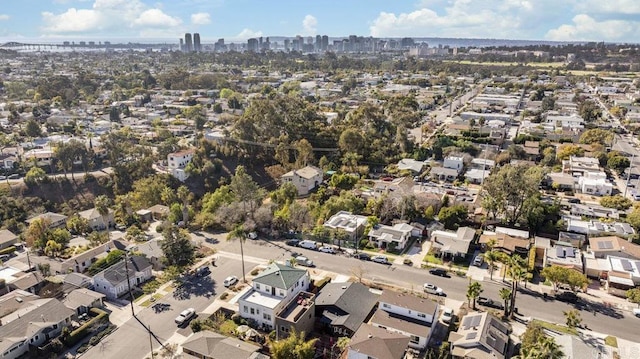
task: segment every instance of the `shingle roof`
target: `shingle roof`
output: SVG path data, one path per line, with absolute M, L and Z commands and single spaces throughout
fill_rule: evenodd
M 5 229 L 0 229 L 0 244 L 16 241 L 18 237 L 10 231 Z
M 227 337 L 220 334 L 209 331 L 202 331 L 192 335 L 189 339 L 182 344 L 182 348 L 205 356 L 209 358 L 218 359 L 249 359 L 260 349 L 258 346 L 242 341 L 236 338 Z
M 403 358 L 411 338 L 399 334 L 390 332 L 384 329 L 367 324 L 363 324 L 356 332 L 353 336 L 350 342 L 349 349 L 358 353 L 379 359 L 396 359 Z
M 127 272 L 124 259 L 101 272 L 95 276 L 102 276 L 113 285 L 116 285 L 126 280 Z M 130 277 L 135 276 L 135 273 L 143 271 L 152 265 L 147 258 L 140 256 L 132 256 L 128 258 L 128 272 Z
M 16 318 L 0 326 L 0 354 L 15 344 L 30 338 L 32 334 L 44 327 L 48 327 L 58 323 L 74 314 L 74 312 L 66 307 L 56 299 L 40 299 L 29 302 L 25 307 L 11 314 L 16 314 Z
M 93 302 L 97 299 L 107 297 L 103 294 L 85 288 L 81 288 L 72 291 L 68 293 L 66 297 L 61 302 L 67 307 L 74 310 L 81 306 L 90 307 Z
M 278 263 L 272 263 L 261 273 L 252 280 L 254 282 L 277 288 L 286 290 L 292 287 L 299 279 L 307 274 L 306 269 L 302 269 L 291 267 Z
M 316 308 L 324 310 L 322 314 L 326 321 L 328 321 L 333 325 L 338 325 L 343 326 L 355 332 L 372 310 L 378 301 L 379 295 L 370 292 L 368 287 L 360 283 L 348 282 L 350 283 L 329 283 L 322 289 L 316 298 Z

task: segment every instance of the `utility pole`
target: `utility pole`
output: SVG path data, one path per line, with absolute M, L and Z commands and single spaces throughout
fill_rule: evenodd
M 128 259 L 127 252 L 125 252 L 125 260 L 124 258 L 125 264 L 125 268 L 127 283 L 128 290 L 130 298 L 131 311 L 133 316 L 135 317 L 134 306 L 134 298 L 131 289 L 129 274 L 128 267 Z
M 150 344 L 151 354 L 151 359 L 155 358 L 154 357 L 154 352 L 152 338 L 152 334 L 151 329 L 149 324 L 148 328 Z

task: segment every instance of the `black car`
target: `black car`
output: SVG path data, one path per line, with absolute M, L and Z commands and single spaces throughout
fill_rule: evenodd
M 203 277 L 209 275 L 211 272 L 210 268 L 208 266 L 204 266 L 197 269 L 196 270 L 196 275 L 200 277 Z
M 298 245 L 300 242 L 300 240 L 296 239 L 293 239 L 285 241 L 285 244 L 291 246 L 298 246 Z
M 353 257 L 360 260 L 364 260 L 368 261 L 371 260 L 371 256 L 370 255 L 366 253 L 361 252 L 359 253 L 355 253 Z
M 580 204 L 581 203 L 580 199 L 576 198 L 569 198 L 568 201 L 568 203 L 576 204 Z
M 565 292 L 567 291 L 556 294 L 555 297 L 556 299 L 563 302 L 574 304 L 578 302 L 579 298 L 576 293 L 570 292 Z
M 435 269 L 428 270 L 430 274 L 443 277 L 449 277 L 449 276 L 448 272 L 444 269 L 435 268 Z
M 487 307 L 503 310 L 504 308 L 503 304 L 497 301 L 495 301 L 489 298 L 483 297 L 479 297 L 476 302 L 480 305 Z

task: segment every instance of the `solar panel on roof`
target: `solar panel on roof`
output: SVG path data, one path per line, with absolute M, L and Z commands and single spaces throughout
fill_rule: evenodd
M 471 333 L 467 333 L 466 338 L 466 340 L 475 339 L 477 335 L 477 332 L 469 332 Z
M 472 317 L 471 325 L 472 327 L 476 327 L 480 324 L 482 317 L 481 315 L 477 315 L 477 316 Z
M 469 326 L 472 319 L 472 317 L 465 317 L 462 323 L 463 329 L 469 329 Z
M 628 260 L 624 259 L 621 259 L 620 262 L 622 266 L 625 271 L 633 271 L 633 268 L 631 264 Z
M 567 248 L 566 249 L 566 257 L 575 258 L 575 252 L 574 248 L 570 247 L 569 247 Z
M 559 258 L 563 258 L 565 257 L 564 248 L 562 247 L 556 247 L 556 257 Z
M 602 250 L 606 248 L 605 245 L 605 243 L 603 242 L 597 242 L 597 245 L 598 249 Z
M 613 249 L 613 245 L 612 241 L 606 241 L 604 242 L 603 242 L 605 246 L 605 249 Z

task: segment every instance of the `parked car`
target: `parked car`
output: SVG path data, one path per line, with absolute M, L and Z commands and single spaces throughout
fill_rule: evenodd
M 195 315 L 195 309 L 193 308 L 188 308 L 183 311 L 175 318 L 175 322 L 178 326 L 182 326 L 189 322 Z
M 477 302 L 478 304 L 483 306 L 497 309 L 504 310 L 504 307 L 502 303 L 498 302 L 486 297 L 478 297 Z
M 0 180 L 5 180 L 8 178 L 5 176 L 0 176 Z
M 20 177 L 20 175 L 18 174 L 12 174 L 7 177 L 9 179 L 19 179 Z
M 443 307 L 442 313 L 440 318 L 443 323 L 448 324 L 450 323 L 453 318 L 453 309 L 445 307 Z
M 252 240 L 257 240 L 258 238 L 258 236 L 256 232 L 251 232 L 248 234 L 248 238 Z
M 203 277 L 209 275 L 211 272 L 210 268 L 208 266 L 204 266 L 196 269 L 196 275 L 200 277 Z
M 633 314 L 637 317 L 640 318 L 640 309 L 638 308 L 634 308 L 633 310 Z
M 445 296 L 445 295 L 444 291 L 440 288 L 432 284 L 428 283 L 424 283 L 423 288 L 425 293 L 434 294 L 440 296 Z
M 312 260 L 311 260 L 304 256 L 297 256 L 296 258 L 295 256 L 296 263 L 299 265 L 307 267 L 313 267 L 315 266 Z
M 296 239 L 292 239 L 285 241 L 285 244 L 291 246 L 298 246 L 300 242 L 300 240 Z
M 308 240 L 303 240 L 298 243 L 298 246 L 304 248 L 313 250 L 317 250 L 318 247 L 317 246 L 315 242 Z
M 429 273 L 433 275 L 444 277 L 449 277 L 449 276 L 448 272 L 444 269 L 436 268 L 429 270 Z
M 224 279 L 223 285 L 226 287 L 228 287 L 232 286 L 238 282 L 238 278 L 235 276 L 230 276 Z
M 337 252 L 332 248 L 334 247 L 327 246 L 323 246 L 319 248 L 319 251 L 322 252 L 331 254 L 335 254 Z
M 480 267 L 481 267 L 484 261 L 484 258 L 482 254 L 478 254 L 474 259 L 472 264 L 475 266 Z
M 580 199 L 576 198 L 570 198 L 566 201 L 568 201 L 568 203 L 576 204 L 580 204 L 581 203 Z
M 371 261 L 382 264 L 390 265 L 392 263 L 390 262 L 389 262 L 386 256 L 381 255 L 378 255 L 371 257 Z
M 361 252 L 353 254 L 353 257 L 360 260 L 364 260 L 368 261 L 371 260 L 371 256 L 369 254 Z
M 574 304 L 578 302 L 579 298 L 576 293 L 564 291 L 555 295 L 555 298 L 560 301 L 569 303 Z

